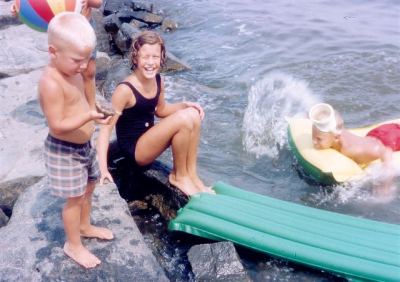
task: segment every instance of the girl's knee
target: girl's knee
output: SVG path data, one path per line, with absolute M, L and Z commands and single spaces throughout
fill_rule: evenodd
M 200 125 L 201 121 L 199 112 L 194 108 L 192 107 L 190 107 L 179 111 L 178 114 L 180 115 L 180 119 L 184 122 L 187 123 L 185 124 L 191 128 L 189 129 L 191 129 Z

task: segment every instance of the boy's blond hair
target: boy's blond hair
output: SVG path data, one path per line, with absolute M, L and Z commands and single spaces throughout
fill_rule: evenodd
M 50 22 L 48 26 L 48 45 L 62 45 L 60 47 L 65 44 L 72 44 L 78 47 L 88 47 L 94 50 L 96 43 L 96 36 L 94 31 L 92 27 L 86 18 L 82 15 L 78 13 L 70 12 L 63 12 L 56 15 Z

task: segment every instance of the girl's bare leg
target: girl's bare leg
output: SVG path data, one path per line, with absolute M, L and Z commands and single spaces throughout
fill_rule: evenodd
M 196 185 L 192 181 L 188 172 L 187 167 L 187 162 L 190 139 L 190 130 L 183 128 L 177 132 L 178 133 L 173 136 L 171 146 L 172 144 L 173 161 L 174 165 L 174 169 L 170 175 L 169 178 L 170 183 L 179 188 L 187 195 L 192 195 L 198 193 L 199 191 Z
M 62 213 L 64 228 L 66 236 L 66 241 L 63 249 L 65 253 L 79 264 L 86 268 L 92 268 L 96 266 L 102 262 L 86 248 L 82 245 L 80 231 L 80 222 L 84 196 L 79 196 L 81 197 L 68 198 L 64 207 Z
M 193 182 L 189 175 L 187 168 L 187 164 L 190 141 L 190 135 L 193 128 L 193 123 L 187 114 L 187 109 L 177 112 L 163 119 L 149 130 L 139 139 L 136 147 L 135 156 L 136 161 L 141 165 L 147 165 L 153 161 L 171 144 L 174 162 L 174 168 L 169 178 L 170 182 L 184 193 L 188 195 L 192 195 L 201 191 Z
M 197 165 L 198 147 L 200 138 L 201 126 L 201 121 L 200 116 L 197 110 L 193 108 L 189 108 L 188 111 L 193 123 L 193 129 L 190 134 L 190 138 L 189 145 L 187 163 L 187 169 L 190 177 L 199 190 L 203 192 L 210 192 L 211 188 L 204 185 L 203 181 L 199 177 L 197 173 Z
M 88 182 L 87 188 L 84 196 L 83 201 L 81 212 L 80 231 L 81 236 L 85 237 L 96 238 L 107 240 L 113 239 L 113 235 L 112 231 L 106 228 L 100 227 L 95 226 L 90 223 L 90 216 L 92 204 L 92 195 L 95 188 L 95 182 Z

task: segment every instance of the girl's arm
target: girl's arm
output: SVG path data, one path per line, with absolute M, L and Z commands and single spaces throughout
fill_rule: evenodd
M 190 107 L 192 107 L 199 111 L 200 118 L 203 119 L 204 117 L 204 112 L 202 108 L 198 103 L 190 102 L 173 103 L 173 104 L 168 103 L 165 101 L 164 92 L 164 81 L 162 77 L 161 82 L 161 91 L 158 103 L 156 110 L 156 116 L 162 118 L 170 115 L 176 112 L 176 111 Z
M 116 88 L 116 89 L 112 96 L 111 103 L 112 101 L 112 106 L 116 113 L 112 118 L 110 123 L 102 126 L 100 130 L 99 135 L 97 142 L 97 152 L 101 176 L 100 179 L 100 184 L 102 185 L 106 179 L 113 182 L 113 179 L 111 175 L 108 170 L 108 164 L 107 160 L 109 144 L 109 140 L 112 132 L 122 112 L 128 103 L 131 95 L 125 88 L 120 86 Z

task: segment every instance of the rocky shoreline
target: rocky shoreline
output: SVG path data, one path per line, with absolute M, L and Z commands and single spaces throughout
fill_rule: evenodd
M 97 187 L 94 195 L 93 206 L 93 221 L 100 225 L 105 225 L 112 229 L 116 239 L 108 243 L 93 239 L 85 241 L 85 245 L 103 260 L 101 266 L 91 270 L 83 270 L 63 254 L 62 247 L 64 236 L 60 214 L 63 202 L 47 193 L 42 153 L 43 141 L 47 134 L 47 128 L 37 100 L 37 82 L 43 68 L 47 62 L 46 34 L 33 31 L 9 15 L 11 1 L 0 0 L 0 37 L 2 44 L 0 51 L 0 140 L 0 250 L 0 281 L 131 281 L 166 281 L 170 280 L 144 240 L 131 215 L 149 205 L 156 208 L 162 217 L 167 220 L 174 216 L 177 210 L 188 200 L 168 183 L 169 168 L 157 161 L 152 168 L 143 174 L 127 170 L 116 149 L 110 149 L 110 165 L 115 174 L 120 191 L 114 184 Z M 143 28 L 157 28 L 162 32 L 169 32 L 178 28 L 176 23 L 156 12 L 152 4 L 133 1 L 107 0 L 101 10 L 94 13 L 98 43 L 96 83 L 98 87 L 98 99 L 109 100 L 115 85 L 130 72 L 127 56 L 128 49 L 132 36 Z M 238 267 L 239 259 L 231 243 L 217 243 L 194 249 L 188 256 L 193 257 L 195 281 L 203 279 L 245 281 L 249 280 L 243 268 Z M 187 70 L 191 68 L 169 52 L 163 72 Z M 210 260 L 210 255 L 225 251 L 226 255 L 221 254 L 218 260 Z

